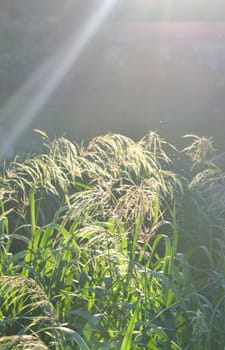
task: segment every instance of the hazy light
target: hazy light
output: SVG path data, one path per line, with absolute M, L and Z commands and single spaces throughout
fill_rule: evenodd
M 172 18 L 173 12 L 173 2 L 175 1 L 171 0 L 165 0 L 165 3 L 163 8 L 162 19 L 169 20 Z
M 11 99 L 7 106 L 1 111 L 1 119 L 7 120 L 13 116 L 17 115 L 17 120 L 11 131 L 6 135 L 7 139 L 4 139 L 4 133 L 1 137 L 0 144 L 2 148 L 0 155 L 0 158 L 6 155 L 13 149 L 18 140 L 38 114 L 49 98 L 58 86 L 64 77 L 80 57 L 91 40 L 118 0 L 104 0 L 102 4 L 95 12 L 87 22 L 83 29 L 82 29 L 78 38 L 77 35 L 71 38 L 65 46 L 60 48 L 60 50 L 41 67 L 32 77 Z

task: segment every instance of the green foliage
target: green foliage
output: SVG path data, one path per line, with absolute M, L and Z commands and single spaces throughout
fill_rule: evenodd
M 121 135 L 110 134 L 94 138 L 87 147 L 78 145 L 64 138 L 50 141 L 45 133 L 38 131 L 44 141 L 44 152 L 22 159 L 14 159 L 2 172 L 0 179 L 1 188 L 0 217 L 0 331 L 0 348 L 19 349 L 28 348 L 53 349 L 97 349 L 101 350 L 112 349 L 224 349 L 225 298 L 224 223 L 224 170 L 218 162 L 218 158 L 210 140 L 194 137 L 193 143 L 180 152 L 163 140 L 155 133 L 151 132 L 138 142 Z M 179 156 L 187 170 L 185 178 L 178 173 L 176 161 Z

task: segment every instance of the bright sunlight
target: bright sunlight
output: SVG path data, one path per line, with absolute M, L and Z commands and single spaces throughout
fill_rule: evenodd
M 215 350 L 225 350 L 225 98 L 225 6 L 221 0 L 0 0 L 0 350 Z
M 93 13 L 88 21 L 80 31 L 79 37 L 71 35 L 66 45 L 62 47 L 56 52 L 34 73 L 32 77 L 11 99 L 7 106 L 1 111 L 1 114 L 5 120 L 16 114 L 18 119 L 17 125 L 9 134 L 3 145 L 2 156 L 0 152 L 0 160 L 3 155 L 11 154 L 10 153 L 17 141 L 36 117 L 49 98 L 72 67 L 81 56 L 91 40 L 94 36 L 105 19 L 116 4 L 118 0 L 104 0 L 97 8 L 95 13 Z

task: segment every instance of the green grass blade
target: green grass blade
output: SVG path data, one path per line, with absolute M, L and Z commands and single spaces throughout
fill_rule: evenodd
M 34 189 L 31 189 L 30 192 L 29 196 L 30 206 L 30 216 L 31 226 L 31 230 L 32 234 L 34 234 L 36 226 L 36 221 L 35 204 L 35 193 Z
M 132 344 L 131 344 L 133 332 L 135 325 L 135 324 L 137 320 L 138 309 L 138 305 L 137 305 L 133 315 L 129 323 L 128 322 L 128 327 L 123 339 L 122 345 L 120 350 L 127 350 L 131 349 Z
M 65 334 L 68 335 L 69 340 L 73 340 L 79 347 L 80 350 L 91 350 L 86 343 L 79 334 L 75 331 L 69 328 L 62 326 L 60 326 L 56 327 L 51 327 L 43 329 L 41 330 L 46 332 L 51 331 L 55 331 L 65 335 Z

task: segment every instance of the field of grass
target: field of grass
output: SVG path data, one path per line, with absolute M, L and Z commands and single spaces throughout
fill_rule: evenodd
M 0 350 L 12 349 L 89 350 L 137 350 L 141 349 L 204 350 L 225 350 L 225 156 L 216 152 L 211 139 L 188 134 L 185 139 L 186 145 L 183 150 L 178 150 L 155 133 L 151 131 L 138 142 L 122 135 L 112 134 L 96 137 L 86 147 L 62 138 L 51 141 L 44 132 L 38 131 L 43 140 L 43 149 L 38 153 L 15 157 L 13 161 L 5 161 L 0 176 Z

